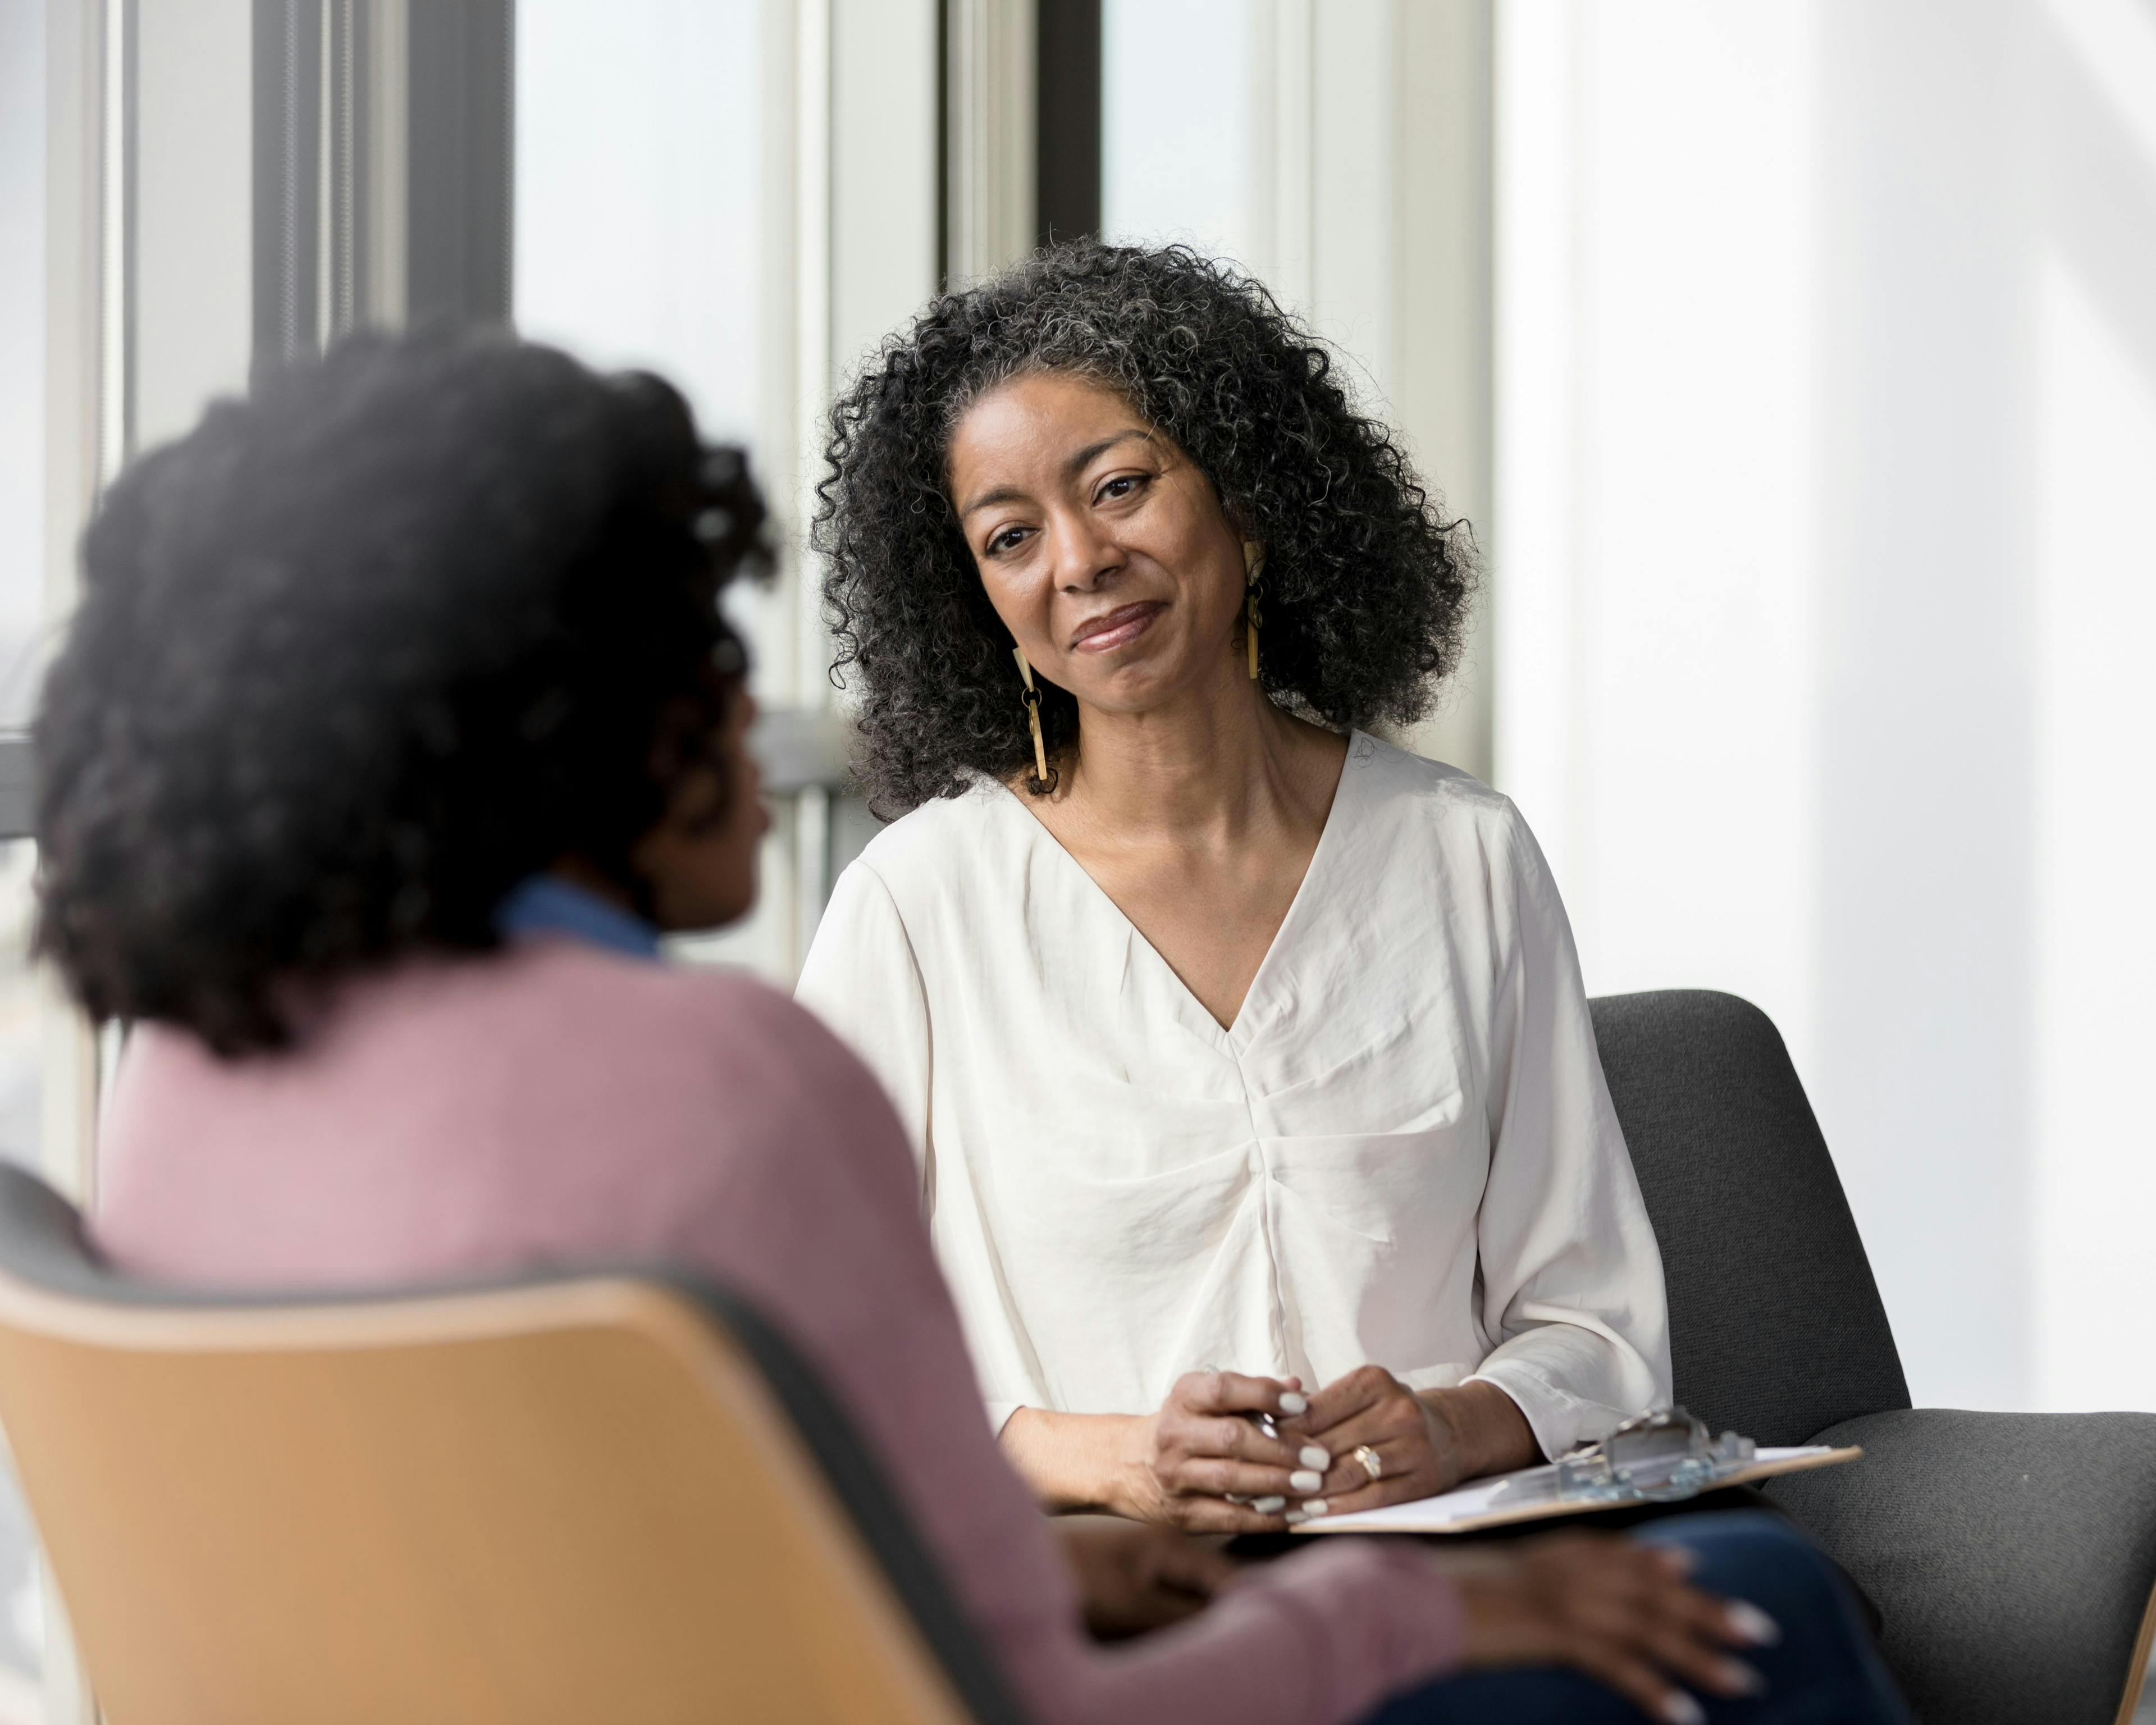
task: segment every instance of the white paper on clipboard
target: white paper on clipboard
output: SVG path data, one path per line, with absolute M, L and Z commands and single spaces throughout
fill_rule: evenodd
M 1540 1497 L 1508 1504 L 1507 1484 L 1519 1476 L 1507 1474 L 1479 1480 L 1441 1495 L 1358 1512 L 1330 1515 L 1298 1524 L 1293 1531 L 1299 1534 L 1352 1532 L 1462 1533 L 1527 1521 L 1558 1518 L 1628 1505 L 1591 1499 Z M 1862 1455 L 1861 1448 L 1807 1445 L 1759 1448 L 1748 1464 L 1717 1480 L 1709 1490 L 1855 1460 Z M 1548 1469 L 1522 1470 L 1523 1475 L 1539 1475 Z

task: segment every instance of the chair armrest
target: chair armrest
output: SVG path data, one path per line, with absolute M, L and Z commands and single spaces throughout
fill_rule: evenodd
M 1964 1725 L 2114 1725 L 2137 1686 L 2156 1592 L 2156 1414 L 2030 1414 L 1917 1409 L 1866 1414 L 1827 1428 L 1810 1441 L 1864 1446 L 1866 1458 L 1852 1465 L 1769 1481 L 1767 1493 L 1840 1562 L 1881 1609 L 1885 1655 L 1921 1719 Z

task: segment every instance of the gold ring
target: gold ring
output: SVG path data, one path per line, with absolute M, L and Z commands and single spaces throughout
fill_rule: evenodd
M 1383 1466 L 1378 1455 L 1371 1445 L 1364 1445 L 1357 1447 L 1352 1453 L 1353 1458 L 1364 1469 L 1372 1484 L 1378 1481 L 1383 1477 Z

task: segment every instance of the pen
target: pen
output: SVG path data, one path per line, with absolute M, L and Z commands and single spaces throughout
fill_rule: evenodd
M 1291 1488 L 1298 1492 L 1314 1492 L 1322 1487 L 1322 1470 L 1331 1460 L 1321 1447 L 1306 1445 L 1298 1454 L 1301 1469 L 1290 1476 Z M 1245 1414 L 1265 1435 L 1276 1442 L 1285 1441 L 1274 1415 L 1265 1411 L 1253 1411 Z M 1249 1499 L 1240 1494 L 1226 1494 L 1228 1502 L 1251 1505 L 1264 1512 L 1276 1512 L 1286 1503 L 1283 1498 Z M 1313 1513 L 1322 1513 L 1322 1503 L 1314 1499 L 1306 1502 L 1318 1504 Z

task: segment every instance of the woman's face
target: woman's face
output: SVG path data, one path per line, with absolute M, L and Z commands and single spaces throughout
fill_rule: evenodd
M 744 690 L 733 696 L 717 746 L 724 777 L 706 765 L 693 768 L 678 778 L 666 814 L 636 845 L 630 865 L 649 887 L 655 924 L 664 932 L 681 932 L 714 929 L 737 920 L 752 907 L 757 893 L 760 841 L 771 823 L 760 798 L 760 773 L 747 745 L 756 705 Z
M 1204 473 L 1113 390 L 1078 376 L 1046 372 L 1020 376 L 984 396 L 962 418 L 951 442 L 949 471 L 952 498 L 989 600 L 1036 670 L 1089 707 L 1140 713 L 1234 669 L 1245 582 L 1242 542 Z

